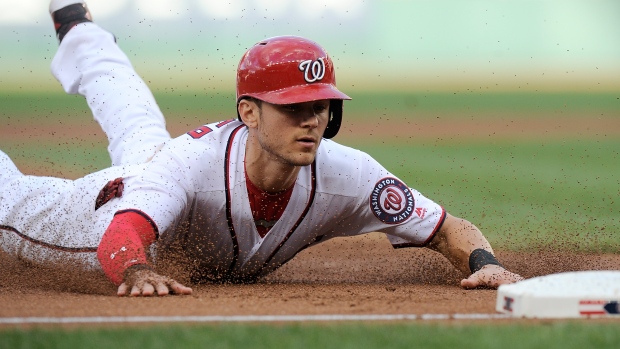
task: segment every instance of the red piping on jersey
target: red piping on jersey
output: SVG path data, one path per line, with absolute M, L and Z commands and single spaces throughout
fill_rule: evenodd
M 306 206 L 302 214 L 285 237 L 280 243 L 277 248 L 273 251 L 269 257 L 263 264 L 263 265 L 256 275 L 260 275 L 262 270 L 266 267 L 273 258 L 279 251 L 280 249 L 287 241 L 290 238 L 306 216 L 313 203 L 316 191 L 316 160 L 311 165 L 311 190 L 310 197 Z M 297 253 L 302 250 L 300 250 L 295 253 Z
M 64 252 L 77 253 L 92 253 L 97 252 L 97 247 L 68 247 L 60 246 L 44 242 L 30 237 L 22 233 L 13 227 L 10 226 L 0 225 L 0 230 L 4 230 L 12 232 L 16 234 L 20 237 L 34 244 L 38 245 L 55 250 Z
M 247 126 L 241 125 L 234 129 L 229 137 L 226 149 L 225 158 L 225 165 L 224 174 L 225 182 L 226 204 L 226 215 L 227 223 L 229 228 L 229 232 L 231 236 L 233 247 L 233 259 L 228 269 L 228 273 L 231 273 L 235 266 L 238 260 L 239 254 L 239 246 L 235 229 L 233 223 L 231 203 L 230 178 L 229 180 L 230 170 L 230 154 L 234 138 L 238 132 L 238 131 Z
M 430 243 L 443 224 L 445 220 L 446 216 L 446 211 L 442 207 L 442 215 L 438 223 L 435 228 L 431 234 L 424 242 L 420 244 L 414 243 L 405 243 L 394 245 L 392 245 L 394 249 L 412 247 L 424 247 Z

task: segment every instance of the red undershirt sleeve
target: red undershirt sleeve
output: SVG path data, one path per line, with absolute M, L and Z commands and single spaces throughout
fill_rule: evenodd
M 105 274 L 114 284 L 119 285 L 123 282 L 124 274 L 125 270 L 133 265 L 142 264 L 148 264 L 147 253 L 147 249 L 158 238 L 158 231 L 157 227 L 150 217 L 141 211 L 135 210 L 124 210 L 116 213 L 112 221 L 103 236 L 97 250 L 97 256 L 100 263 Z

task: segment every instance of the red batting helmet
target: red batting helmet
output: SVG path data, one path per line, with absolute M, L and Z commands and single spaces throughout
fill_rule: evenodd
M 256 44 L 247 51 L 241 59 L 237 71 L 237 103 L 245 97 L 252 97 L 273 104 L 292 104 L 327 99 L 331 100 L 330 107 L 330 119 L 324 134 L 323 138 L 333 138 L 339 130 L 342 117 L 342 101 L 352 99 L 337 89 L 333 62 L 325 50 L 315 42 L 301 37 L 293 36 L 279 36 L 264 40 Z

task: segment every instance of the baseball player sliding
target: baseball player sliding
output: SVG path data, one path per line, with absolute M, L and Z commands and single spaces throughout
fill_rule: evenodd
M 173 259 L 193 282 L 253 282 L 287 262 L 301 250 L 334 237 L 357 235 L 377 231 L 385 233 L 394 247 L 427 247 L 443 254 L 457 269 L 470 276 L 460 281 L 463 288 L 494 287 L 523 279 L 500 265 L 484 235 L 470 222 L 450 215 L 443 208 L 403 182 L 363 152 L 337 144 L 331 140 L 338 132 L 343 115 L 343 100 L 351 99 L 336 88 L 334 65 L 328 54 L 318 44 L 300 37 L 284 36 L 267 39 L 251 47 L 242 57 L 237 70 L 237 115 L 228 120 L 198 127 L 172 140 L 165 128 L 165 120 L 152 95 L 115 42 L 114 36 L 94 24 L 84 2 L 73 0 L 51 0 L 50 9 L 60 44 L 52 63 L 52 71 L 67 93 L 84 95 L 93 114 L 108 137 L 112 167 L 76 180 L 22 175 L 5 153 L 0 152 L 0 246 L 10 256 L 50 266 L 70 263 L 78 270 L 101 270 L 118 288 L 118 295 L 142 296 L 192 293 L 192 289 L 160 273 L 153 266 Z

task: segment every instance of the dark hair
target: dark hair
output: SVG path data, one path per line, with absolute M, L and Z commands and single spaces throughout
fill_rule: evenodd
M 243 100 L 247 100 L 255 103 L 259 108 L 260 110 L 262 107 L 262 103 L 263 101 L 259 99 L 253 97 L 247 96 L 245 96 L 241 98 L 240 101 Z

